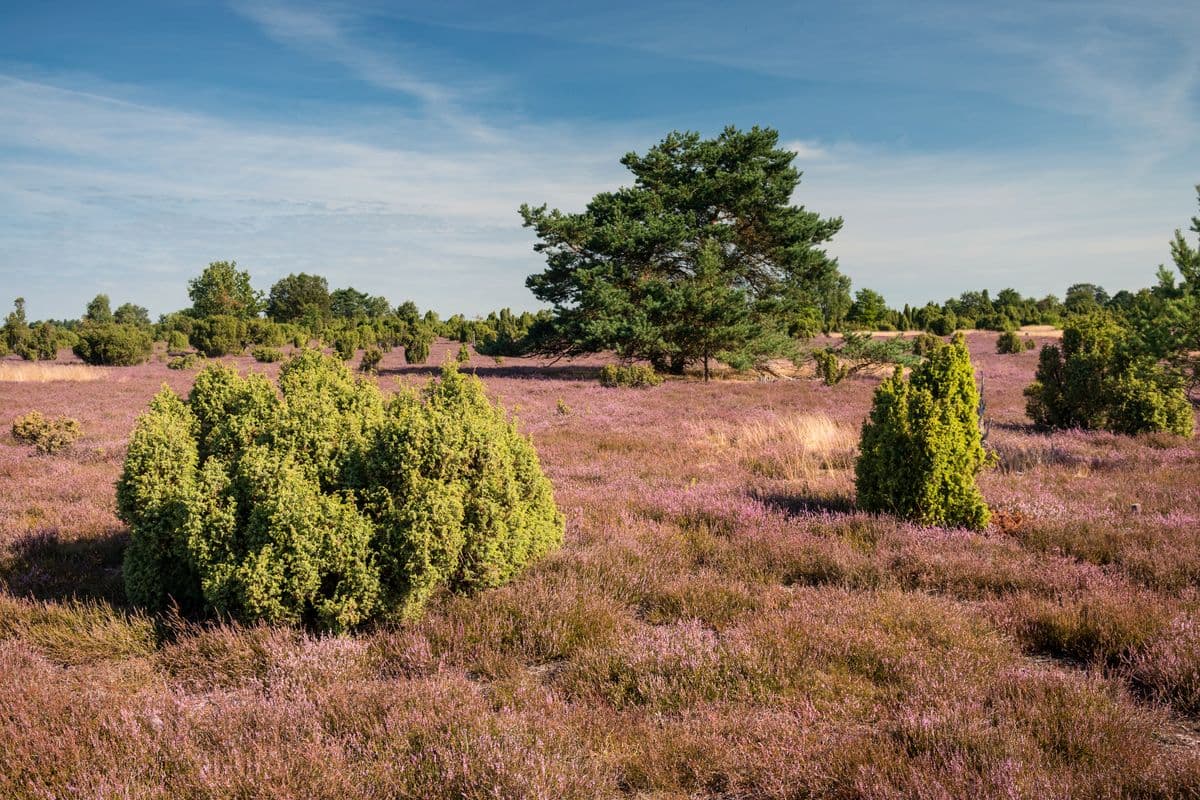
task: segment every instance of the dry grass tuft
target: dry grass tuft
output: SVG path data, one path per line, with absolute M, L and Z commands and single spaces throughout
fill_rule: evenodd
M 101 380 L 106 374 L 103 369 L 81 364 L 60 364 L 36 362 L 10 362 L 0 362 L 0 382 L 35 383 L 42 383 L 62 381 L 77 382 L 87 382 Z
M 857 432 L 836 422 L 827 415 L 805 413 L 745 424 L 730 434 L 716 436 L 717 443 L 737 450 L 743 462 L 752 473 L 775 479 L 793 481 L 812 480 L 824 472 L 852 469 L 857 449 Z

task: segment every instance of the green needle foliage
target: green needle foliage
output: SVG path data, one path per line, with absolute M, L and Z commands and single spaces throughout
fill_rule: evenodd
M 956 526 L 981 529 L 989 522 L 989 511 L 975 481 L 988 460 L 982 441 L 978 410 L 980 398 L 966 344 L 960 333 L 951 343 L 940 345 L 930 352 L 926 361 L 913 369 L 910 380 L 905 381 L 900 368 L 877 388 L 869 419 L 864 423 L 856 469 L 856 482 L 859 506 L 868 511 L 893 514 L 922 524 Z
M 596 195 L 579 214 L 523 205 L 520 210 L 525 226 L 534 229 L 539 241 L 533 248 L 546 257 L 547 269 L 526 279 L 536 298 L 553 306 L 552 316 L 531 326 L 527 347 L 533 354 L 563 356 L 612 350 L 623 359 L 645 359 L 661 370 L 679 373 L 689 364 L 703 364 L 707 376 L 713 359 L 739 367 L 787 352 L 790 338 L 830 322 L 847 285 L 834 260 L 822 248 L 843 225 L 839 218 L 824 218 L 791 202 L 801 174 L 792 166 L 796 154 L 779 145 L 778 131 L 756 127 L 744 132 L 730 126 L 714 139 L 702 139 L 697 133 L 672 133 L 644 154 L 629 153 L 620 161 L 634 176 L 634 185 Z
M 1162 368 L 1156 359 L 1142 350 L 1133 333 L 1104 311 L 1074 318 L 1064 328 L 1061 347 L 1052 344 L 1042 349 L 1035 382 L 1025 389 L 1027 414 L 1042 428 L 1074 428 L 1108 430 L 1119 433 L 1168 432 L 1191 437 L 1193 429 L 1193 414 L 1178 376 Z
M 281 367 L 278 393 L 268 379 L 215 365 L 201 371 L 186 402 L 164 387 L 135 427 L 117 494 L 119 515 L 132 529 L 125 567 L 127 593 L 135 604 L 161 609 L 172 599 L 189 609 L 207 608 L 237 618 L 345 630 L 375 618 L 409 618 L 417 614 L 435 590 L 467 591 L 501 585 L 561 542 L 564 524 L 533 448 L 503 411 L 488 400 L 479 381 L 448 364 L 423 392 L 404 391 L 387 400 L 371 380 L 355 379 L 340 360 L 307 350 Z

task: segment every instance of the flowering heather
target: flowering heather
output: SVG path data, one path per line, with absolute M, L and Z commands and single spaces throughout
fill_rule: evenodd
M 831 388 L 811 379 L 772 382 L 669 380 L 650 391 L 599 386 L 600 357 L 545 366 L 529 360 L 473 357 L 466 364 L 531 435 L 567 522 L 565 546 L 498 590 L 434 596 L 421 620 L 334 638 L 300 630 L 145 614 L 126 605 L 119 571 L 127 534 L 115 516 L 114 487 L 135 418 L 163 383 L 184 394 L 196 373 L 167 369 L 165 361 L 110 369 L 94 381 L 0 381 L 0 421 L 32 411 L 79 420 L 85 435 L 69 450 L 43 456 L 0 435 L 0 797 L 569 798 L 1037 798 L 1200 797 L 1200 441 L 1073 431 L 1044 435 L 1028 426 L 1022 393 L 1036 369 L 1037 351 L 998 356 L 993 333 L 967 337 L 986 400 L 987 443 L 999 460 L 979 481 L 995 519 L 984 532 L 925 528 L 855 509 L 852 464 L 877 377 L 854 376 Z M 399 351 L 384 354 L 376 378 L 382 388 L 422 384 L 459 345 L 439 341 L 425 366 L 406 366 Z M 222 362 L 274 376 L 280 367 L 244 356 Z

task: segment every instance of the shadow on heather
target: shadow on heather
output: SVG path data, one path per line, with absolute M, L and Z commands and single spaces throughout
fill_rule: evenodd
M 66 539 L 56 527 L 34 530 L 11 543 L 0 554 L 0 585 L 13 595 L 41 600 L 102 600 L 118 606 L 127 605 L 122 574 L 123 553 L 128 540 L 128 532 L 121 528 L 113 528 L 100 535 L 78 539 Z
M 802 493 L 787 493 L 767 491 L 755 491 L 751 493 L 755 499 L 767 506 L 791 516 L 832 515 L 853 514 L 858 510 L 852 498 L 839 495 L 818 495 Z

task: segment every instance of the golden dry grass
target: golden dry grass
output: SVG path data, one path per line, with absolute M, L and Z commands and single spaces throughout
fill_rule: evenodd
M 711 439 L 718 447 L 735 450 L 741 461 L 757 474 L 776 479 L 792 481 L 809 481 L 826 472 L 848 470 L 852 468 L 857 446 L 857 431 L 840 424 L 825 414 L 802 413 L 747 423 L 731 431 L 713 433 Z
M 42 383 L 59 381 L 82 382 L 101 380 L 105 374 L 104 370 L 81 364 L 60 364 L 40 362 L 10 362 L 0 362 L 0 382 Z

